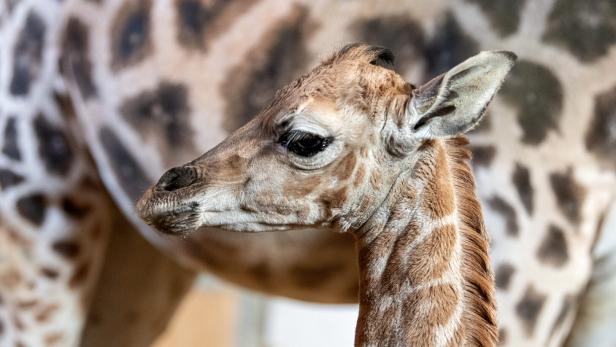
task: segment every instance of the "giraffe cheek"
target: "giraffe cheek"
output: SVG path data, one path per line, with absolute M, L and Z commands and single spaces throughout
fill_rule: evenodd
M 348 195 L 348 190 L 346 186 L 339 188 L 334 188 L 327 190 L 321 194 L 317 200 L 317 202 L 320 206 L 322 211 L 322 218 L 325 220 L 330 220 L 338 216 L 347 201 Z
M 282 190 L 282 194 L 290 199 L 302 199 L 306 197 L 314 191 L 321 182 L 321 177 L 317 176 L 311 176 L 311 177 L 301 180 L 296 179 L 290 180 L 284 185 Z

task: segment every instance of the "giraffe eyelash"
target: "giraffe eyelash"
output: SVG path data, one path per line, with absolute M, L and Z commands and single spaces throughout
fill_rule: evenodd
M 331 143 L 333 139 L 332 137 L 325 137 L 312 133 L 299 130 L 292 130 L 285 133 L 279 138 L 277 142 L 290 151 L 302 157 L 311 157 L 327 148 Z

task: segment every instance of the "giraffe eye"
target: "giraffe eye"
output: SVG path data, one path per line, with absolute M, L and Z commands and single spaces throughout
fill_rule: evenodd
M 323 137 L 315 134 L 297 130 L 293 130 L 284 134 L 279 138 L 278 142 L 292 152 L 299 156 L 306 157 L 311 157 L 324 150 L 331 143 L 332 139 Z

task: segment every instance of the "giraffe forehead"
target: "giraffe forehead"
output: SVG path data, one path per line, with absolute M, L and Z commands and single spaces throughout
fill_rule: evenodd
M 383 95 L 387 94 L 392 91 L 396 93 L 410 93 L 409 85 L 400 74 L 390 69 L 375 65 L 358 58 L 349 58 L 341 61 L 326 61 L 312 69 L 309 73 L 301 77 L 281 90 L 277 96 L 286 96 L 296 94 L 302 94 L 316 99 L 333 100 L 339 103 L 344 102 L 349 94 L 361 93 L 365 95 L 366 91 L 371 91 Z
M 335 56 L 315 68 L 310 72 L 279 90 L 270 104 L 265 110 L 263 124 L 268 129 L 285 128 L 294 122 L 302 124 L 302 119 L 314 125 L 319 125 L 322 129 L 325 125 L 336 128 L 344 128 L 353 123 L 361 117 L 345 118 L 341 116 L 357 113 L 373 116 L 383 102 L 395 96 L 410 95 L 413 86 L 407 82 L 396 72 L 388 69 L 373 65 L 354 56 L 338 61 Z
M 312 98 L 310 102 L 305 105 L 300 112 L 296 113 L 292 119 L 291 123 L 294 128 L 304 128 L 308 129 L 318 127 L 328 129 L 333 132 L 337 132 L 343 128 L 346 120 L 343 109 L 339 108 L 334 101 L 322 98 Z
M 289 130 L 298 130 L 312 133 L 327 137 L 343 138 L 347 144 L 358 143 L 366 143 L 372 139 L 371 133 L 373 128 L 370 117 L 363 117 L 359 114 L 355 113 L 353 109 L 344 105 L 338 105 L 335 101 L 321 97 L 315 97 L 308 100 L 294 110 L 280 116 L 278 120 L 274 122 L 278 131 L 281 132 Z

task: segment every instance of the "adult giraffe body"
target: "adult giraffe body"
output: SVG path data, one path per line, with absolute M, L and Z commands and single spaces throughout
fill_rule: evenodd
M 107 228 L 99 221 L 112 206 L 100 187 L 83 178 L 98 172 L 118 207 L 153 243 L 188 258 L 224 278 L 250 288 L 281 295 L 330 302 L 354 301 L 357 274 L 351 240 L 336 234 L 233 235 L 211 231 L 200 234 L 201 241 L 178 243 L 160 237 L 140 224 L 132 207 L 138 196 L 166 169 L 189 159 L 212 146 L 256 113 L 281 86 L 323 55 L 349 41 L 365 41 L 393 48 L 405 78 L 418 81 L 439 73 L 479 50 L 504 49 L 515 51 L 521 60 L 492 106 L 490 122 L 471 134 L 479 191 L 491 237 L 503 343 L 511 345 L 561 345 L 572 330 L 572 342 L 581 345 L 590 338 L 609 343 L 613 316 L 612 244 L 605 237 L 615 224 L 607 211 L 614 206 L 614 139 L 612 133 L 616 77 L 608 73 L 614 66 L 612 1 L 508 1 L 505 9 L 482 1 L 354 2 L 279 2 L 274 0 L 200 3 L 192 0 L 150 2 L 76 1 L 27 1 L 2 3 L 1 71 L 2 197 L 3 254 L 11 254 L 11 262 L 3 262 L 2 309 L 2 341 L 33 343 L 47 338 L 65 344 L 77 341 L 84 316 L 83 301 L 95 281 Z M 66 94 L 58 68 L 59 55 L 72 56 L 80 103 L 75 117 L 62 101 Z M 85 150 L 86 145 L 97 165 L 93 167 Z M 169 266 L 163 278 L 178 273 Z M 157 279 L 158 286 L 177 281 Z M 72 317 L 70 326 L 63 325 L 63 318 Z M 179 291 L 169 286 L 170 299 Z M 19 302 L 32 310 L 17 309 Z M 232 252 L 235 262 L 225 261 Z

